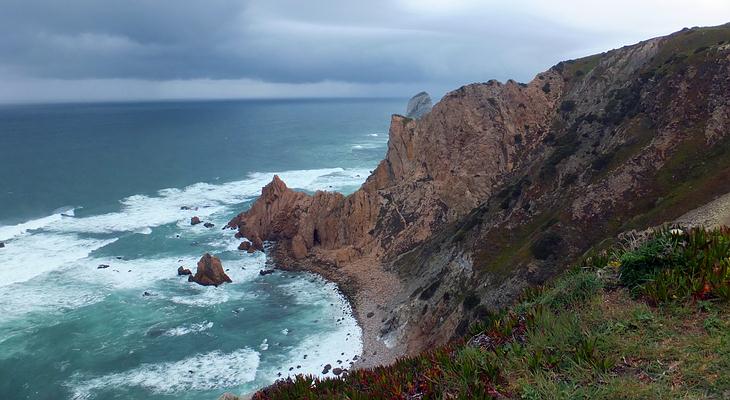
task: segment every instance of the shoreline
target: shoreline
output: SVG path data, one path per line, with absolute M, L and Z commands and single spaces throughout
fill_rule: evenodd
M 362 331 L 362 354 L 349 369 L 353 370 L 391 364 L 399 357 L 404 355 L 403 346 L 399 343 L 389 348 L 380 338 L 380 330 L 387 311 L 386 306 L 400 289 L 400 282 L 395 274 L 384 271 L 378 261 L 368 258 L 361 258 L 342 266 L 338 266 L 320 261 L 311 255 L 305 259 L 296 261 L 289 257 L 285 246 L 277 242 L 271 246 L 272 252 L 267 255 L 273 263 L 275 268 L 287 271 L 304 271 L 316 274 L 331 282 L 335 283 L 352 308 L 353 315 Z

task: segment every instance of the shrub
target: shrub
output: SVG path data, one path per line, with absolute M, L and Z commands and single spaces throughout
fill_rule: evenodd
M 540 260 L 544 260 L 557 253 L 559 247 L 562 242 L 562 238 L 557 234 L 553 232 L 548 232 L 543 235 L 531 245 L 531 251 L 535 258 Z
M 567 113 L 570 112 L 574 110 L 576 105 L 575 101 L 571 100 L 566 100 L 561 103 L 560 107 L 560 111 Z
M 663 229 L 636 250 L 624 253 L 620 258 L 620 281 L 638 293 L 657 303 L 686 299 L 690 297 L 698 299 L 715 298 L 730 300 L 730 231 L 727 227 L 708 231 L 704 229 L 696 228 L 680 234 Z
M 465 309 L 470 310 L 478 305 L 481 301 L 481 299 L 473 292 L 469 292 L 465 297 L 463 301 L 463 306 L 464 304 Z

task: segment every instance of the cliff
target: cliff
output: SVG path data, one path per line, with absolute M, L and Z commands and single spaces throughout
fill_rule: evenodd
M 377 303 L 375 340 L 392 349 L 392 355 L 413 354 L 463 333 L 469 324 L 492 310 L 511 304 L 523 287 L 544 282 L 590 248 L 620 232 L 667 222 L 730 190 L 730 25 L 689 29 L 608 52 L 558 64 L 526 84 L 492 81 L 468 85 L 449 93 L 418 121 L 396 115 L 392 117 L 387 155 L 359 190 L 348 196 L 324 191 L 309 195 L 291 190 L 276 176 L 254 205 L 228 223 L 243 235 L 277 242 L 277 257 L 313 269 L 334 279 L 353 281 L 354 292 L 378 274 L 397 281 L 393 291 L 369 298 Z

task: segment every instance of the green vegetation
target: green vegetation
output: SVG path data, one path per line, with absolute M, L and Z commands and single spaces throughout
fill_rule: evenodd
M 730 258 L 730 229 L 709 230 L 696 229 L 687 232 L 660 230 L 642 242 L 627 243 L 610 251 L 592 255 L 548 285 L 527 290 L 518 304 L 497 314 L 489 314 L 472 326 L 470 339 L 449 344 L 414 357 L 404 358 L 387 367 L 353 371 L 339 379 L 321 379 L 305 376 L 280 381 L 254 395 L 253 399 L 478 399 L 501 398 L 530 399 L 718 399 L 730 392 L 730 303 Z M 666 296 L 660 289 L 669 288 Z

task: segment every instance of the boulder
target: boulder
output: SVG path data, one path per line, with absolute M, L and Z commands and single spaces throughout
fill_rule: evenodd
M 330 364 L 326 364 L 323 369 L 322 374 L 327 374 L 330 370 L 332 368 Z
M 408 103 L 406 113 L 406 117 L 414 119 L 418 119 L 426 114 L 431 111 L 432 107 L 432 102 L 430 97 L 428 93 L 424 92 L 420 92 L 411 98 Z
M 273 269 L 268 269 L 264 270 L 260 270 L 259 274 L 262 276 L 263 276 L 274 273 L 276 271 Z
M 6 245 L 2 242 L 0 242 L 0 248 L 4 248 L 5 246 Z
M 215 226 L 213 223 L 207 222 L 205 224 L 204 222 L 204 227 L 209 228 L 211 228 Z
M 244 251 L 247 251 L 252 247 L 250 242 L 246 241 L 239 243 L 238 250 Z
M 178 275 L 181 276 L 188 275 L 192 275 L 191 269 L 190 271 L 189 269 L 182 267 L 184 266 L 180 266 L 177 271 Z
M 339 368 L 334 368 L 333 367 L 332 372 L 335 376 L 338 376 L 342 374 L 343 373 L 343 369 Z
M 198 218 L 200 217 L 195 216 L 191 218 L 191 225 L 196 225 L 201 223 L 202 221 Z
M 209 285 L 217 286 L 226 282 L 230 283 L 232 281 L 226 274 L 222 266 L 220 259 L 207 253 L 200 259 L 197 265 L 197 269 L 195 275 L 191 275 L 188 280 L 205 286 L 211 286 Z

